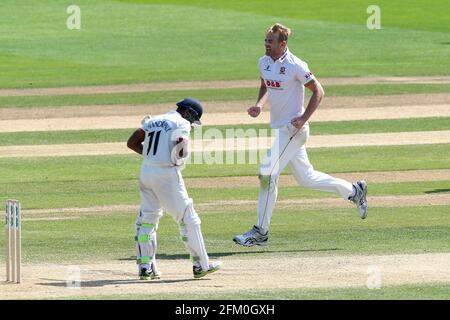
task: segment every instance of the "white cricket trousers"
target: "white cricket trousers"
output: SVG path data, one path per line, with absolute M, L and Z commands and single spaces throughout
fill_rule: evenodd
M 209 259 L 205 247 L 204 241 L 200 227 L 201 221 L 193 206 L 193 201 L 189 197 L 179 168 L 175 167 L 160 167 L 143 164 L 141 167 L 140 182 L 141 205 L 139 215 L 136 221 L 137 245 L 137 253 L 138 263 L 145 264 L 150 260 L 155 264 L 156 242 L 156 231 L 158 227 L 159 220 L 163 213 L 163 210 L 171 215 L 174 220 L 179 224 L 181 237 L 185 244 L 186 248 L 190 254 L 194 264 L 198 264 L 206 271 L 209 267 Z
M 346 181 L 315 170 L 309 161 L 306 149 L 305 144 L 309 136 L 309 124 L 305 124 L 303 128 L 299 130 L 290 124 L 278 130 L 273 144 L 266 156 L 260 167 L 260 185 L 257 216 L 257 226 L 261 228 L 263 232 L 268 231 L 277 196 L 278 189 L 277 185 L 279 176 L 287 164 L 299 185 L 307 188 L 321 191 L 337 193 L 343 198 L 347 200 L 352 193 L 353 189 L 352 183 Z

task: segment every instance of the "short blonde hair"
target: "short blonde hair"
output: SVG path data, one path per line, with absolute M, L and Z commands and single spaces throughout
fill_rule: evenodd
M 267 29 L 266 34 L 266 35 L 270 33 L 277 33 L 278 31 L 278 40 L 279 42 L 286 41 L 287 43 L 288 39 L 288 38 L 291 33 L 291 32 L 290 28 L 286 27 L 279 23 L 276 23 Z

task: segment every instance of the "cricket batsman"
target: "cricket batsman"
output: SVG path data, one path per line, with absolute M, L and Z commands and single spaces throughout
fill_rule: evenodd
M 155 117 L 147 117 L 143 119 L 140 127 L 128 139 L 127 146 L 143 157 L 139 182 L 141 202 L 140 210 L 136 222 L 136 239 L 137 261 L 139 268 L 139 277 L 143 280 L 160 279 L 160 274 L 156 266 L 157 232 L 159 220 L 164 211 L 168 212 L 179 225 L 181 236 L 193 262 L 193 278 L 200 278 L 219 269 L 222 263 L 218 261 L 211 263 L 206 250 L 200 225 L 201 221 L 193 205 L 193 201 L 188 195 L 181 173 L 189 153 L 188 146 L 190 130 L 192 125 L 201 125 L 200 119 L 203 112 L 203 108 L 199 101 L 193 98 L 186 98 L 176 104 L 178 109 Z

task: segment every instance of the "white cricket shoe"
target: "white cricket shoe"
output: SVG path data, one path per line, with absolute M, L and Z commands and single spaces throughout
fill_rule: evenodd
M 367 217 L 368 211 L 368 205 L 366 197 L 367 193 L 367 183 L 363 180 L 361 180 L 354 183 L 353 182 L 353 187 L 356 191 L 354 196 L 353 197 L 349 197 L 349 200 L 356 204 L 360 215 L 361 219 L 365 219 Z
M 233 241 L 238 244 L 243 246 L 250 247 L 256 245 L 263 246 L 267 245 L 268 241 L 268 230 L 264 235 L 261 231 L 259 227 L 255 225 L 251 230 L 242 235 L 238 235 L 233 238 Z

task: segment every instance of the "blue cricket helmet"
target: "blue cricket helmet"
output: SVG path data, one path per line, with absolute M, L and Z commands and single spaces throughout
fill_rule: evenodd
M 188 111 L 192 117 L 192 119 L 187 119 L 192 123 L 194 123 L 198 125 L 202 125 L 200 119 L 202 115 L 203 111 L 203 107 L 199 101 L 191 97 L 189 97 L 179 101 L 176 105 L 179 107 L 184 109 Z

